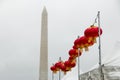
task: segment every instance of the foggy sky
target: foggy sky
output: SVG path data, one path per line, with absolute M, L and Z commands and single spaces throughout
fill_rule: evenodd
M 38 80 L 39 72 L 39 60 L 40 50 L 41 18 L 41 14 L 43 6 L 46 6 L 48 13 L 48 43 L 49 65 L 48 70 L 51 65 L 57 61 L 60 56 L 63 60 L 67 60 L 68 58 L 68 51 L 72 48 L 74 40 L 76 39 L 78 35 L 82 37 L 84 30 L 88 27 L 93 23 L 95 18 L 98 11 L 100 11 L 101 24 L 102 30 L 103 28 L 103 33 L 101 37 L 102 49 L 102 54 L 103 54 L 107 55 L 112 49 L 115 42 L 120 40 L 119 33 L 120 35 L 120 23 L 120 2 L 117 0 L 109 0 L 109 2 L 104 0 L 1 0 L 0 3 L 0 80 Z M 80 59 L 81 61 L 80 65 L 81 69 L 83 72 L 88 70 L 94 65 L 98 63 L 98 44 L 96 44 L 90 48 L 89 52 L 84 52 Z M 51 78 L 51 72 L 49 69 L 49 78 Z

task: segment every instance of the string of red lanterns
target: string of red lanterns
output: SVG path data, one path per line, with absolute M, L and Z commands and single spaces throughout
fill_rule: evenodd
M 60 70 L 63 71 L 66 75 L 66 72 L 71 71 L 71 69 L 75 67 L 76 65 L 76 58 L 82 55 L 83 49 L 86 51 L 88 51 L 90 46 L 92 46 L 95 42 L 96 44 L 96 38 L 99 37 L 99 32 L 98 34 L 99 30 L 99 27 L 93 25 L 91 26 L 86 29 L 85 28 L 84 34 L 85 35 L 78 38 L 74 41 L 74 45 L 73 45 L 72 49 L 70 49 L 68 53 L 69 55 L 69 56 L 68 60 L 67 60 L 63 62 L 64 61 L 59 61 L 57 62 L 52 66 L 50 68 L 53 73 L 58 73 L 56 72 Z M 100 27 L 100 36 L 102 34 L 102 30 Z M 80 52 L 78 52 L 78 48 L 80 48 Z

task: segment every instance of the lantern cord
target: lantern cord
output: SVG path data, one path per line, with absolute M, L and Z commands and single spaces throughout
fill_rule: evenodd
M 99 48 L 98 46 L 99 52 L 99 63 L 100 75 L 100 79 L 103 80 L 104 80 L 104 76 L 102 68 L 102 64 L 101 55 L 101 44 L 100 31 L 100 12 L 99 10 L 97 15 L 98 19 L 98 28 L 99 26 L 98 30 L 99 40 Z
M 93 24 L 91 25 L 95 25 L 96 22 L 97 24 L 98 15 L 99 14 L 97 14 Z

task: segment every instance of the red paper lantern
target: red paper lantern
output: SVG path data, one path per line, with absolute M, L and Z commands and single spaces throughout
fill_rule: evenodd
M 50 67 L 51 71 L 53 71 L 53 73 L 56 73 L 57 71 L 56 67 L 54 65 Z
M 66 66 L 66 70 L 69 70 L 67 71 L 71 70 L 70 61 L 68 60 L 69 61 L 65 61 L 64 64 Z
M 57 70 L 60 70 L 62 63 L 63 65 L 62 61 L 58 61 L 60 62 L 55 63 L 55 66 Z
M 76 61 L 74 61 L 70 63 L 71 68 L 75 67 L 76 65 Z
M 84 31 L 84 35 L 89 38 L 89 42 L 93 41 L 95 44 L 96 40 L 96 36 L 97 38 L 99 35 L 99 27 L 92 25 L 92 26 L 88 28 Z M 100 36 L 102 34 L 102 29 L 100 27 Z
M 88 43 L 88 38 L 85 36 L 83 36 L 79 38 L 79 42 L 80 48 L 81 49 L 85 48 L 85 51 L 88 51 L 89 41 Z
M 79 42 L 79 38 L 77 38 L 74 42 L 74 46 L 73 47 L 74 49 L 78 49 L 80 47 Z
M 65 75 L 67 71 L 68 72 L 69 71 L 65 65 L 61 65 L 61 69 L 64 73 Z
M 89 38 L 85 36 L 82 36 L 80 39 L 80 44 L 83 45 L 84 45 L 85 51 L 88 51 L 90 49 L 88 47 L 93 45 L 95 43 L 91 40 L 90 42 L 89 39 Z
M 84 47 L 84 45 L 88 43 L 88 38 L 84 36 L 83 36 L 79 38 L 79 44 Z
M 65 66 L 70 67 L 70 61 L 69 60 L 64 62 Z
M 88 39 L 89 41 L 88 37 L 84 36 L 77 38 L 74 42 L 74 47 L 78 49 L 79 48 L 80 48 L 80 52 L 84 51 L 83 50 L 84 47 L 86 52 L 87 50 L 88 52 L 88 47 L 94 43 L 91 43 L 91 40 L 89 43 Z
M 70 49 L 69 51 L 69 55 L 75 58 L 78 57 L 78 53 L 77 49 Z M 79 54 L 80 57 L 81 53 L 81 51 Z
M 72 61 L 69 60 L 65 61 L 64 65 L 65 63 L 66 69 L 67 70 L 72 70 L 70 69 L 76 66 L 76 60 L 75 59 Z
M 79 49 L 75 46 L 77 45 L 72 45 L 74 46 L 71 48 L 75 49 Z
M 66 68 L 64 64 L 62 65 L 61 66 L 61 70 L 64 71 L 66 70 Z
M 72 61 L 76 59 L 75 57 L 71 56 L 70 55 L 68 60 L 72 62 Z

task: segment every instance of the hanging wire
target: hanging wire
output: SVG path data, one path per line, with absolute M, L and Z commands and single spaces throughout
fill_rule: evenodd
M 99 14 L 97 14 L 95 19 L 92 25 L 95 25 L 97 23 L 98 15 Z

